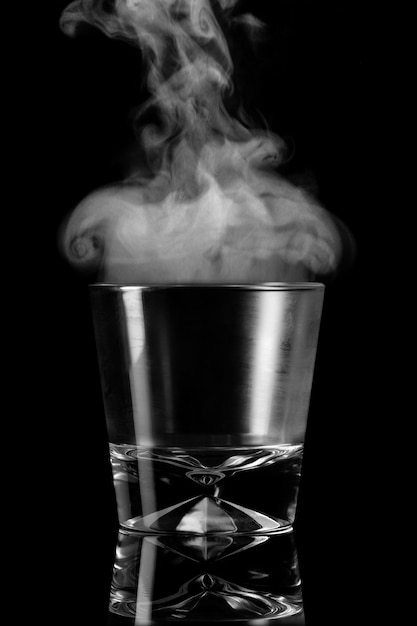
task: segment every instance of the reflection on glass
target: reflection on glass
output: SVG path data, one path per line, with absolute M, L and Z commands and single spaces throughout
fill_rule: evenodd
M 117 543 L 110 596 L 108 625 L 122 623 L 131 626 L 148 626 L 160 623 L 176 623 L 212 622 L 216 624 L 240 621 L 259 626 L 280 618 L 280 625 L 303 624 L 301 585 L 293 533 L 274 535 L 197 535 L 193 534 L 133 535 L 120 531 Z

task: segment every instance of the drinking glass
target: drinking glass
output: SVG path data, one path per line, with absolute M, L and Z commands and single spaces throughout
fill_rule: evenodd
M 137 625 L 160 620 L 216 622 L 287 617 L 302 612 L 301 585 L 292 534 L 302 462 L 302 455 L 325 286 L 319 283 L 271 283 L 254 285 L 122 285 L 98 284 L 90 286 L 92 309 L 120 530 L 118 550 L 127 545 L 135 557 L 127 570 L 136 572 L 129 585 L 120 585 L 120 561 L 113 580 L 110 607 L 115 614 L 135 616 Z

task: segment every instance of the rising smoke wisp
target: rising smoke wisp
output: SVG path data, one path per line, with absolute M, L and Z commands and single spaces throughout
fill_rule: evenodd
M 220 24 L 237 18 L 249 29 L 260 29 L 260 21 L 249 15 L 232 16 L 237 0 L 78 0 L 69 5 L 61 19 L 61 28 L 72 36 L 81 22 L 93 24 L 111 37 L 122 37 L 140 46 L 145 61 L 147 84 L 151 97 L 141 108 L 141 115 L 151 107 L 158 112 L 158 124 L 143 125 L 139 138 L 147 163 L 126 180 L 93 192 L 79 203 L 67 220 L 62 232 L 62 246 L 69 260 L 77 266 L 96 270 L 102 281 L 125 283 L 243 283 L 309 280 L 335 272 L 342 254 L 342 227 L 308 194 L 282 178 L 277 172 L 284 150 L 283 141 L 271 132 L 251 128 L 243 114 L 232 116 L 225 105 L 225 95 L 233 89 L 233 65 L 226 36 Z

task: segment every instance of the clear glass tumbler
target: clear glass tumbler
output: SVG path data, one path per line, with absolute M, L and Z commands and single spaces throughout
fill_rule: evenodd
M 281 617 L 302 612 L 302 598 L 295 553 L 281 536 L 291 534 L 295 515 L 305 433 L 325 286 L 319 283 L 275 283 L 254 285 L 198 285 L 142 286 L 98 284 L 91 286 L 91 300 L 121 537 L 118 545 L 134 545 L 141 555 L 136 561 L 147 571 L 136 577 L 135 592 L 123 595 L 118 584 L 112 586 L 111 608 L 123 615 L 144 615 L 144 625 L 159 619 L 220 621 Z M 168 563 L 176 563 L 173 587 L 168 592 L 157 581 L 162 562 L 166 578 Z M 286 554 L 287 574 L 276 577 L 281 552 Z M 238 581 L 229 572 L 233 560 L 240 563 Z M 242 551 L 248 565 L 246 576 L 242 567 Z M 143 580 L 152 586 L 143 594 Z

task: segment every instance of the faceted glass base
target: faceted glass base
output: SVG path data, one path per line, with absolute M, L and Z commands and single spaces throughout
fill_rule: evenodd
M 166 448 L 151 449 L 140 447 L 111 445 L 111 458 L 120 525 L 127 531 L 150 534 L 171 533 L 221 534 L 282 532 L 290 530 L 294 519 L 300 474 L 302 455 L 302 445 L 284 445 L 259 448 L 204 448 L 194 449 Z
M 127 530 L 149 533 L 153 531 L 157 533 L 171 532 L 205 534 L 237 533 L 278 532 L 291 530 L 291 525 L 285 520 L 273 519 L 257 511 L 252 510 L 215 497 L 199 496 L 151 514 L 128 520 L 120 525 Z
M 121 531 L 115 560 L 110 601 L 111 615 L 134 618 L 135 626 L 150 626 L 166 623 L 253 623 L 298 615 L 302 613 L 302 595 L 292 528 L 295 512 L 302 456 L 302 445 L 286 445 L 252 448 L 146 448 L 119 445 L 111 447 L 111 457 Z

